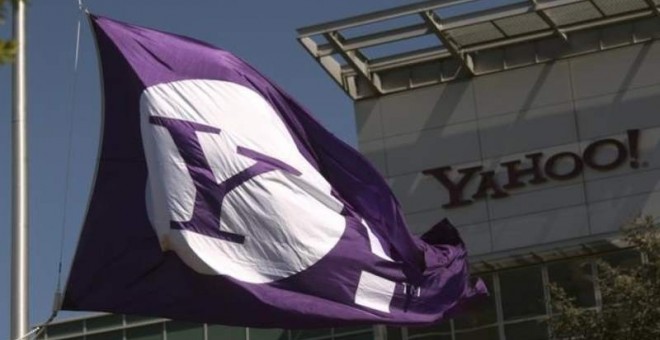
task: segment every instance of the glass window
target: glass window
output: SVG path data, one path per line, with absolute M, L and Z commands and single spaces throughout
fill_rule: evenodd
M 280 329 L 269 329 L 249 328 L 248 332 L 249 336 L 249 340 L 288 340 L 289 336 L 288 331 Z
M 116 327 L 123 327 L 123 319 L 122 315 L 106 315 L 98 317 L 93 317 L 85 320 L 85 324 L 87 331 L 92 331 L 100 329 L 104 329 Z
M 343 339 L 349 336 L 355 335 L 364 336 L 365 334 L 370 336 L 371 340 L 373 337 L 373 326 L 361 326 L 357 326 L 337 328 L 333 328 L 334 339 Z
M 126 329 L 126 336 L 127 340 L 159 340 L 163 339 L 163 323 L 158 323 L 158 324 L 140 327 Z
M 334 339 L 337 340 L 373 340 L 374 338 L 373 333 L 374 332 L 370 331 L 369 332 L 359 333 L 355 334 L 355 333 L 347 335 L 343 335 L 335 336 Z
M 403 338 L 403 332 L 402 328 L 398 327 L 387 326 L 386 328 L 387 336 L 387 340 L 402 340 Z
M 425 334 L 420 334 L 412 336 L 409 336 L 408 339 L 413 340 L 450 340 L 452 339 L 451 334 L 443 333 L 429 333 Z
M 624 250 L 601 256 L 601 260 L 605 262 L 614 268 L 620 270 L 619 274 L 627 275 L 632 268 L 641 264 L 641 254 L 635 250 Z M 611 295 L 612 291 L 607 287 L 601 286 L 600 291 L 602 298 L 602 305 L 608 305 L 614 302 L 612 298 L 617 295 Z M 602 275 L 601 269 L 598 270 Z
M 464 331 L 456 331 L 455 336 L 455 340 L 499 340 L 499 336 L 497 327 L 487 327 L 489 328 L 484 328 L 476 330 Z
M 359 331 L 357 332 L 366 331 L 371 331 L 373 330 L 373 326 L 366 326 L 362 325 L 360 326 L 350 326 L 346 327 L 336 328 L 333 329 L 335 335 L 336 334 L 354 332 Z
M 506 340 L 544 340 L 548 339 L 548 333 L 547 326 L 544 322 L 538 321 L 527 321 L 523 322 L 505 325 L 505 330 Z
M 83 330 L 83 321 L 82 320 L 78 321 L 68 322 L 48 326 L 46 333 L 50 337 L 61 336 L 70 334 L 73 335 L 77 334 L 81 334 Z
M 542 315 L 546 313 L 544 291 L 541 272 L 541 267 L 531 267 L 503 272 L 499 274 L 502 305 L 504 319 L 508 320 Z
M 122 329 L 117 331 L 107 332 L 97 334 L 89 335 L 86 336 L 86 340 L 122 340 L 123 338 L 123 333 Z
M 594 278 L 592 270 L 591 261 L 583 259 L 555 263 L 548 265 L 548 273 L 550 282 L 555 284 L 564 289 L 568 296 L 575 298 L 578 306 L 585 307 L 590 307 L 595 306 L 594 283 Z
M 208 325 L 207 328 L 208 340 L 246 340 L 246 329 L 241 327 L 234 327 L 219 325 Z
M 167 340 L 204 340 L 204 333 L 203 324 L 190 323 L 186 322 L 173 321 L 165 323 L 167 335 Z
M 131 324 L 141 323 L 150 322 L 156 320 L 156 319 L 157 318 L 132 315 L 125 315 L 126 323 L 130 325 Z
M 407 327 L 408 335 L 408 339 L 447 339 L 451 339 L 451 327 L 449 321 L 446 321 L 433 326 L 417 327 Z
M 635 266 L 641 264 L 641 256 L 639 252 L 635 250 L 626 250 L 622 251 L 616 252 L 602 256 L 602 260 L 609 264 L 611 266 L 621 268 L 627 268 Z
M 466 307 L 464 311 L 460 312 L 454 320 L 454 325 L 456 329 L 468 329 L 495 323 L 497 322 L 495 296 L 495 292 L 493 284 L 492 276 L 487 276 L 482 278 L 487 287 L 489 292 L 489 296 L 477 301 L 472 305 Z
M 319 337 L 326 336 L 330 337 L 332 334 L 332 329 L 308 329 L 304 330 L 291 330 L 291 340 L 300 340 Z

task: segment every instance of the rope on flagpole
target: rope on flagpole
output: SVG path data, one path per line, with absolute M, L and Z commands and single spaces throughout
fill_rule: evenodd
M 70 116 L 67 134 L 67 155 L 65 160 L 66 168 L 66 172 L 64 185 L 65 189 L 64 202 L 64 206 L 62 218 L 60 245 L 60 252 L 59 257 L 56 296 L 61 294 L 61 282 L 64 244 L 66 233 L 67 215 L 69 196 L 69 185 L 71 174 L 71 165 L 72 141 L 74 117 L 76 106 L 76 95 L 77 89 L 78 71 L 80 44 L 81 24 L 84 8 L 82 0 L 78 0 L 79 12 L 77 23 L 76 36 L 73 70 L 73 81 L 71 91 L 71 99 L 69 112 Z M 54 311 L 59 310 L 59 306 L 56 302 L 53 307 Z
M 84 13 L 88 14 L 89 12 L 89 11 L 86 5 L 85 5 L 83 0 L 78 0 L 78 5 L 80 13 Z
M 20 340 L 27 339 L 32 335 L 38 332 L 41 328 L 40 326 L 37 326 L 30 331 L 24 335 L 20 337 L 15 339 L 16 340 Z
M 82 15 L 89 12 L 84 5 L 82 0 L 78 0 L 78 7 L 79 11 L 76 29 L 76 38 L 73 68 L 73 81 L 71 89 L 71 101 L 69 113 L 70 117 L 68 129 L 67 154 L 65 161 L 66 167 L 66 172 L 64 186 L 65 189 L 60 240 L 60 251 L 58 265 L 57 282 L 51 314 L 47 320 L 40 325 L 35 327 L 28 333 L 17 340 L 29 339 L 33 334 L 36 339 L 40 336 L 49 324 L 56 318 L 61 307 L 62 299 L 62 271 L 64 244 L 66 236 L 67 213 L 69 197 L 69 185 L 71 174 L 71 164 L 72 142 L 74 115 L 76 107 L 76 98 L 78 74 Z
M 55 310 L 54 310 L 50 317 L 45 322 L 38 326 L 35 326 L 34 328 L 24 335 L 14 340 L 19 340 L 30 339 L 30 338 L 33 334 L 35 339 L 37 339 L 45 330 L 48 325 L 54 320 L 57 315 L 57 311 Z

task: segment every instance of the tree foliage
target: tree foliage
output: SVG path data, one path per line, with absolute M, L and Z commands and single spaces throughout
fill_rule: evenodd
M 598 274 L 597 282 L 600 288 L 602 302 L 602 307 L 587 309 L 577 306 L 575 299 L 568 295 L 561 287 L 554 285 L 550 286 L 553 314 L 549 321 L 555 339 L 608 340 L 660 340 L 660 231 L 651 218 L 644 218 L 636 221 L 624 229 L 624 239 L 630 245 L 638 249 L 643 255 L 645 260 L 638 265 L 629 267 L 614 267 L 602 261 L 597 264 Z
M 13 40 L 7 40 L 0 38 L 0 65 L 7 63 L 12 61 L 16 53 L 17 45 Z M 7 6 L 10 1 L 4 0 L 0 0 L 0 24 L 4 24 L 7 12 Z M 19 1 L 21 0 L 14 0 L 11 2 Z

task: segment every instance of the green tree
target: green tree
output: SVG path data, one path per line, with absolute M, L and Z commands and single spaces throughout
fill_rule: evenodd
M 553 313 L 549 323 L 555 339 L 608 340 L 660 340 L 660 229 L 654 223 L 652 218 L 644 218 L 636 221 L 624 229 L 624 238 L 627 243 L 640 251 L 645 259 L 639 265 L 628 267 L 614 267 L 602 261 L 598 263 L 598 281 L 603 303 L 601 308 L 585 309 L 578 306 L 573 298 L 557 285 L 551 285 L 550 289 Z
M 16 43 L 12 40 L 6 40 L 0 38 L 0 65 L 7 63 L 12 61 L 15 55 L 16 51 Z M 0 0 L 0 24 L 4 24 L 7 12 L 7 5 L 9 1 L 5 0 Z M 22 1 L 20 0 L 12 0 L 12 2 L 17 1 Z

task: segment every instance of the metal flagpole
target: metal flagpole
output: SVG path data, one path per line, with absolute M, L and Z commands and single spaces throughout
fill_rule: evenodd
M 28 216 L 27 149 L 26 84 L 26 55 L 25 19 L 26 5 L 24 0 L 14 0 L 13 5 L 13 37 L 17 44 L 17 50 L 13 67 L 13 105 L 12 128 L 13 153 L 12 180 L 12 260 L 11 283 L 11 339 L 20 339 L 28 333 Z

